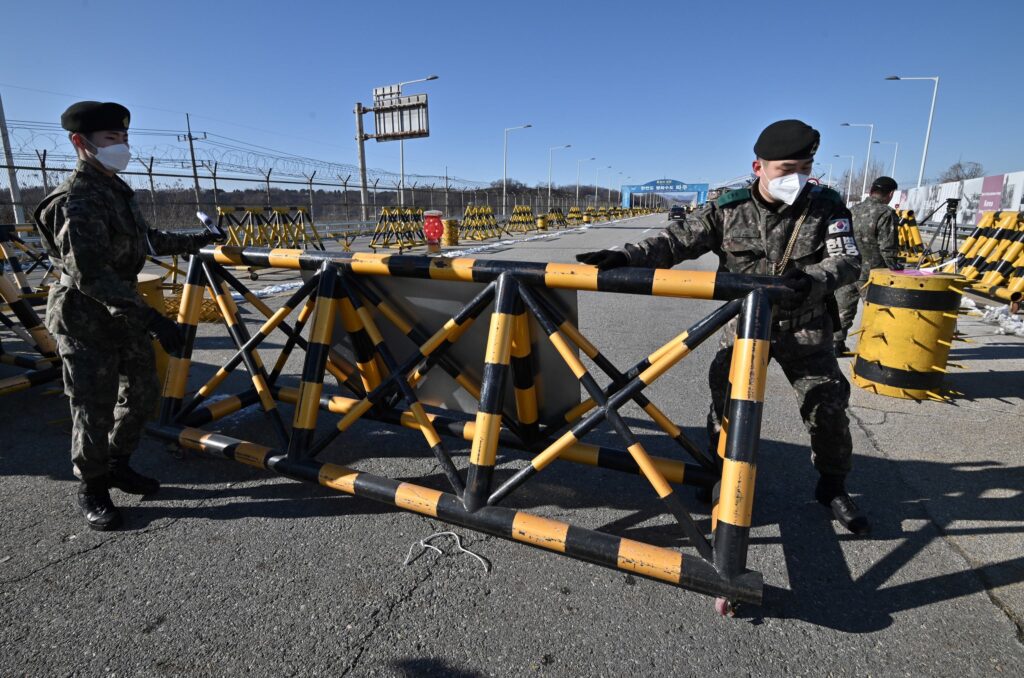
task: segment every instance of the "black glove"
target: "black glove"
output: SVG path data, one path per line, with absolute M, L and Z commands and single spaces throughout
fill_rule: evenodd
M 178 324 L 174 321 L 161 314 L 155 309 L 149 308 L 150 313 L 147 318 L 146 329 L 149 334 L 158 341 L 168 354 L 177 354 L 183 346 Z
M 782 277 L 782 283 L 790 289 L 792 292 L 779 301 L 779 308 L 786 310 L 793 310 L 800 307 L 807 299 L 813 287 L 814 280 L 810 275 L 799 269 L 794 268 L 786 272 Z
M 616 250 L 602 250 L 598 251 L 583 253 L 576 255 L 576 260 L 582 263 L 595 266 L 601 271 L 627 266 L 628 262 L 627 256 L 624 252 Z
M 226 241 L 226 236 L 209 231 L 204 233 L 200 234 L 195 237 L 195 241 L 197 249 L 213 244 L 221 243 Z

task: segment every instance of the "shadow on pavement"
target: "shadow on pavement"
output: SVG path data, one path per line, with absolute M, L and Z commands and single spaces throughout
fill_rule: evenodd
M 956 348 L 949 354 L 949 360 L 953 362 L 968 361 L 972 362 L 984 360 L 1024 360 L 1024 341 L 1016 341 L 1014 342 L 987 342 L 981 345 Z
M 959 398 L 967 400 L 996 399 L 1006 403 L 1006 398 L 1024 399 L 1024 371 L 962 371 L 958 370 L 949 372 L 943 384 L 948 388 L 963 393 Z
M 438 658 L 431 658 L 415 657 L 392 662 L 391 667 L 397 675 L 409 678 L 431 677 L 460 678 L 482 678 L 485 674 L 474 671 L 455 668 L 448 661 Z
M 978 460 L 956 464 L 857 456 L 850 486 L 873 521 L 872 547 L 884 552 L 864 573 L 853 576 L 842 547 L 853 538 L 834 525 L 829 514 L 810 498 L 816 477 L 805 446 L 775 441 L 762 441 L 749 566 L 760 569 L 759 546 L 781 545 L 790 589 L 768 582 L 763 609 L 741 608 L 740 614 L 754 620 L 763 617 L 794 618 L 852 633 L 874 632 L 892 625 L 894 613 L 1024 581 L 1024 556 L 931 576 L 906 570 L 922 563 L 922 552 L 943 536 L 1016 534 L 1024 531 L 1024 466 L 1008 467 L 998 462 Z M 160 519 L 234 520 L 254 517 L 284 519 L 391 513 L 395 510 L 368 500 L 342 496 L 326 489 L 269 477 L 264 472 L 192 452 L 177 460 L 157 442 L 148 441 L 137 458 L 138 469 L 159 477 L 165 486 L 153 500 L 145 500 L 125 511 L 128 529 L 140 529 Z M 503 505 L 534 511 L 582 526 L 667 547 L 680 547 L 685 542 L 647 482 L 637 476 L 557 462 L 512 494 Z M 448 484 L 425 449 L 420 433 L 372 425 L 372 436 L 358 426 L 326 452 L 323 459 L 378 473 L 378 465 L 411 482 L 448 491 Z M 39 450 L 24 442 L 0 452 L 0 476 L 37 475 L 71 482 L 66 436 L 51 436 L 62 440 L 60 449 Z M 273 439 L 259 412 L 222 421 L 216 429 L 255 441 Z M 628 420 L 652 453 L 682 459 L 681 451 L 663 436 L 652 436 L 645 421 Z M 692 489 L 684 488 L 679 494 L 704 530 L 709 531 L 708 507 L 697 502 Z M 525 463 L 503 455 L 495 480 L 501 482 Z M 446 439 L 458 466 L 464 468 L 467 443 Z M 592 515 L 574 513 L 590 509 L 612 511 L 614 517 L 596 525 Z M 619 445 L 603 429 L 586 438 L 588 442 Z M 410 663 L 402 669 L 410 675 L 435 667 Z M 991 522 L 991 526 L 957 527 L 952 521 Z M 458 675 L 455 669 L 437 664 L 438 675 Z M 702 432 L 692 428 L 685 433 L 702 443 Z M 899 583 L 888 584 L 899 573 Z

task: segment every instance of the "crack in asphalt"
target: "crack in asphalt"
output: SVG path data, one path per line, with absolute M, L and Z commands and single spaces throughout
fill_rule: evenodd
M 433 577 L 433 572 L 432 568 L 426 568 L 423 575 L 417 578 L 409 588 L 393 597 L 386 603 L 375 608 L 368 618 L 373 622 L 372 627 L 364 634 L 355 647 L 355 655 L 339 675 L 344 676 L 349 674 L 357 668 L 363 655 L 370 645 L 373 637 L 379 630 L 389 624 L 395 615 L 396 609 L 404 602 L 410 599 L 423 584 Z M 433 528 L 430 522 L 423 518 L 424 523 Z
M 920 506 L 931 524 L 936 530 L 944 543 L 964 561 L 981 582 L 983 589 L 991 604 L 1001 611 L 1015 627 L 1015 636 L 1018 643 L 1024 645 L 1024 620 L 1017 615 L 1012 608 L 1001 600 L 992 587 L 992 582 L 980 571 L 984 564 L 975 562 L 966 551 L 957 544 L 928 509 L 926 503 Z M 884 450 L 867 424 L 849 408 L 849 414 L 863 433 L 872 447 L 881 455 L 891 462 L 895 460 Z M 910 485 L 897 464 L 896 470 L 904 484 Z
M 88 547 L 65 555 L 59 558 L 52 560 L 21 576 L 6 580 L 0 580 L 0 587 L 18 583 L 32 578 L 40 573 L 97 550 L 109 544 L 140 536 L 151 535 L 166 530 L 181 520 L 181 516 L 171 518 L 165 523 L 138 530 L 123 531 L 115 531 L 110 533 L 110 537 Z M 225 488 L 215 495 L 206 497 L 198 502 L 194 508 L 200 508 L 215 498 L 222 497 L 228 488 Z

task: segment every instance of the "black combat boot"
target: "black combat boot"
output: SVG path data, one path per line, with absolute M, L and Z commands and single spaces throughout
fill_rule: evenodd
M 818 481 L 815 492 L 815 497 L 818 502 L 830 509 L 834 517 L 849 531 L 858 536 L 866 536 L 870 534 L 870 524 L 866 517 L 862 514 L 856 504 L 846 491 L 844 484 L 844 476 L 823 474 Z
M 122 521 L 120 512 L 114 505 L 111 500 L 106 479 L 98 481 L 81 482 L 78 492 L 77 501 L 80 510 L 91 529 L 102 531 L 112 530 L 120 526 Z
M 155 479 L 141 475 L 131 468 L 126 457 L 113 457 L 110 463 L 109 486 L 130 494 L 143 495 L 153 495 L 160 489 L 160 483 Z
M 849 350 L 845 343 L 841 341 L 835 344 L 835 355 L 837 358 L 846 356 L 849 352 Z

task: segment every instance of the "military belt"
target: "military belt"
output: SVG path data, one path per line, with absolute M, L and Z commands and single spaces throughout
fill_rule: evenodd
M 823 315 L 826 311 L 825 306 L 819 305 L 790 318 L 780 319 L 774 319 L 773 324 L 777 329 L 785 331 L 799 328 L 808 324 L 813 320 Z

